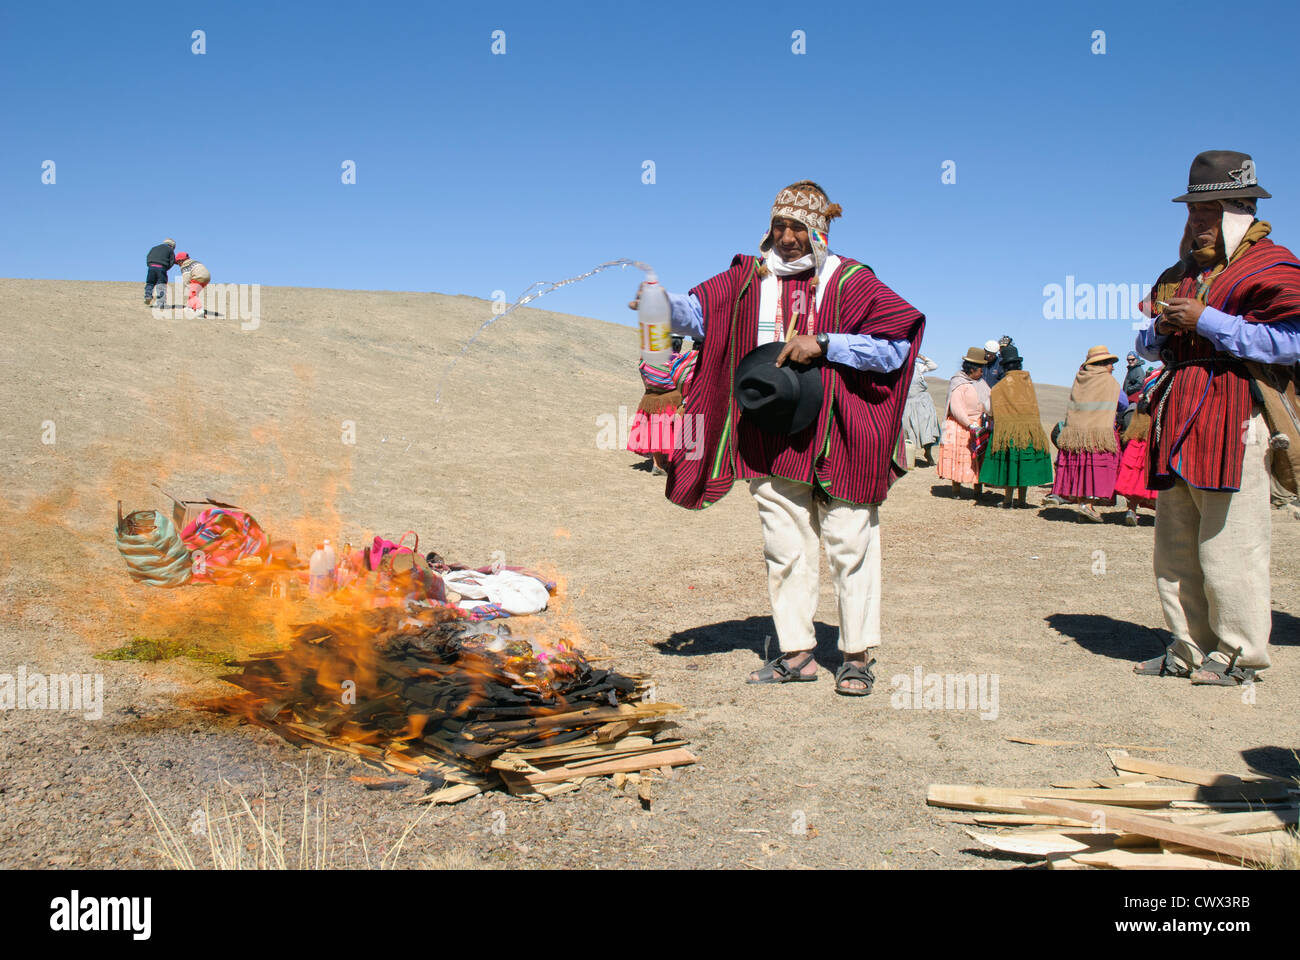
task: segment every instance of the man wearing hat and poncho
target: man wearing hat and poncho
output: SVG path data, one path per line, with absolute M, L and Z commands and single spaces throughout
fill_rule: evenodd
M 845 660 L 835 674 L 835 692 L 852 696 L 869 695 L 874 679 L 868 652 L 880 643 L 880 543 L 877 510 L 892 482 L 906 471 L 901 428 L 910 375 L 919 352 L 925 317 L 883 284 L 867 266 L 828 251 L 827 225 L 842 212 L 819 185 L 805 179 L 778 193 L 758 256 L 736 255 L 728 269 L 681 295 L 670 295 L 674 331 L 704 342 L 687 394 L 687 415 L 698 417 L 696 435 L 703 438 L 703 456 L 693 458 L 673 452 L 665 495 L 680 506 L 698 510 L 722 499 L 735 481 L 747 481 L 759 510 L 774 620 L 781 654 L 750 675 L 748 683 L 810 682 L 817 678 L 813 621 L 818 604 L 819 538 L 824 542 L 837 597 L 840 626 L 838 645 Z
M 1271 226 L 1255 218 L 1257 199 L 1271 196 L 1259 186 L 1252 157 L 1235 151 L 1215 150 L 1202 153 L 1192 162 L 1187 192 L 1173 201 L 1187 204 L 1188 216 L 1178 263 L 1158 278 L 1147 312 L 1156 319 L 1136 340 L 1136 353 L 1149 360 L 1164 360 L 1165 368 L 1150 393 L 1151 428 L 1148 443 L 1148 487 L 1158 491 L 1154 562 L 1158 593 L 1173 640 L 1163 655 L 1133 668 L 1141 675 L 1185 677 L 1198 684 L 1230 685 L 1253 682 L 1270 661 L 1267 646 L 1271 628 L 1269 475 L 1274 457 L 1283 457 L 1293 484 L 1297 434 L 1292 380 L 1300 354 L 1300 261 L 1291 251 L 1267 239 Z

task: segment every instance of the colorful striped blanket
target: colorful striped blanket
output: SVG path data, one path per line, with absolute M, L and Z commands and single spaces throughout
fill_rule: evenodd
M 214 507 L 202 512 L 181 531 L 181 539 L 192 554 L 201 551 L 201 557 L 194 557 L 192 583 L 224 583 L 239 579 L 244 574 L 235 567 L 236 562 L 247 557 L 265 557 L 269 552 L 269 538 L 252 516 L 242 510 Z

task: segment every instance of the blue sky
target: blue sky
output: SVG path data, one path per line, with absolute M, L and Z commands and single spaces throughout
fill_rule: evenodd
M 1280 243 L 1299 243 L 1295 43 L 1300 20 L 1295 3 L 1128 3 L 1093 4 L 541 4 L 421 5 L 196 3 L 133 9 L 111 5 L 6 5 L 0 16 L 0 210 L 0 276 L 143 281 L 143 253 L 166 234 L 204 261 L 217 282 L 433 291 L 486 297 L 576 275 L 603 261 L 625 256 L 653 263 L 670 289 L 683 290 L 756 248 L 777 189 L 805 176 L 821 183 L 846 212 L 830 229 L 831 249 L 864 261 L 930 319 L 923 348 L 949 374 L 968 345 L 1011 333 L 1038 381 L 1067 384 L 1089 345 L 1101 342 L 1122 353 L 1132 344 L 1130 319 L 1044 320 L 1044 287 L 1051 283 L 1146 283 L 1175 259 L 1185 209 L 1168 201 L 1182 191 L 1191 157 L 1205 148 L 1241 149 L 1254 155 L 1262 184 L 1277 198 L 1260 204 Z M 627 323 L 636 276 L 608 273 L 545 297 L 537 306 Z M 517 313 L 486 335 L 481 346 L 508 349 L 510 324 L 531 322 Z M 340 183 L 342 161 L 356 162 L 356 184 Z M 506 54 L 492 55 L 492 31 L 505 30 Z M 56 184 L 41 184 L 44 160 L 56 161 Z M 1106 53 L 1092 54 L 1093 30 L 1105 30 Z M 191 32 L 202 29 L 207 52 L 193 55 Z M 806 54 L 792 53 L 793 31 L 805 31 Z M 643 161 L 655 162 L 655 184 L 642 183 Z M 956 183 L 941 183 L 944 161 L 955 163 Z

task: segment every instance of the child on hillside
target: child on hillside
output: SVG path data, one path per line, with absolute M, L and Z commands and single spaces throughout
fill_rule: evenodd
M 176 264 L 182 268 L 182 281 L 187 287 L 188 296 L 187 305 L 193 311 L 201 313 L 204 309 L 201 295 L 203 289 L 210 281 L 210 273 L 204 265 L 193 258 L 186 252 L 178 252 L 176 256 Z

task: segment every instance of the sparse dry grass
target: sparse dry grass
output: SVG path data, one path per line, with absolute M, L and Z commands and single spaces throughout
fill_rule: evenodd
M 286 827 L 286 807 L 282 805 L 272 818 L 268 803 L 258 798 L 251 802 L 239 787 L 223 778 L 216 793 L 204 793 L 202 807 L 185 828 L 175 829 L 126 764 L 122 763 L 143 800 L 157 843 L 152 849 L 171 869 L 257 870 L 334 869 L 352 866 L 370 869 L 395 869 L 413 865 L 400 860 L 409 837 L 435 807 L 426 804 L 418 815 L 412 817 L 396 840 L 386 850 L 372 852 L 363 832 L 357 831 L 362 860 L 351 863 L 344 839 L 331 832 L 331 813 L 325 791 L 314 801 L 309 759 L 301 770 L 302 797 L 295 837 L 292 822 Z M 481 866 L 470 854 L 459 850 L 424 852 L 414 866 L 423 870 L 465 870 Z M 324 777 L 329 777 L 330 760 L 327 756 Z M 202 838 L 196 844 L 188 836 Z

